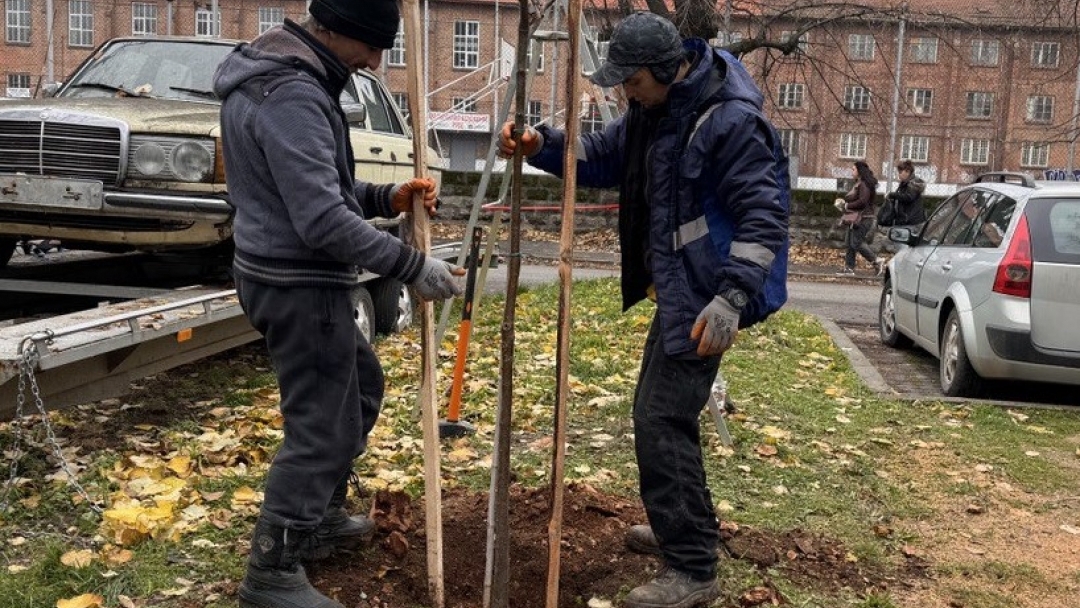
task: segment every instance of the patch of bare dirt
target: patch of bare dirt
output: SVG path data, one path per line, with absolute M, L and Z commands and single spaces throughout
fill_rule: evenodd
M 371 509 L 378 526 L 376 547 L 345 559 L 318 564 L 308 569 L 314 585 L 351 608 L 388 608 L 429 604 L 423 505 L 402 494 L 379 493 Z M 560 606 L 580 606 L 595 598 L 611 600 L 654 575 L 660 563 L 654 558 L 633 553 L 624 548 L 623 537 L 629 526 L 646 521 L 641 508 L 625 499 L 607 495 L 585 485 L 569 485 L 565 495 L 560 578 Z M 888 589 L 909 578 L 922 576 L 922 569 L 913 567 L 900 572 L 889 572 L 852 561 L 848 550 L 838 541 L 797 530 L 775 533 L 725 523 L 721 535 L 730 558 L 750 561 L 764 573 L 779 570 L 801 585 L 829 595 L 848 588 L 860 593 Z M 445 491 L 443 504 L 445 586 L 447 608 L 472 608 L 482 606 L 487 532 L 487 495 L 455 489 Z M 548 555 L 549 498 L 547 489 L 526 489 L 514 486 L 511 491 L 510 518 L 510 605 L 516 608 L 539 608 L 545 605 Z M 772 585 L 729 591 L 733 605 L 748 606 L 785 603 L 780 591 Z

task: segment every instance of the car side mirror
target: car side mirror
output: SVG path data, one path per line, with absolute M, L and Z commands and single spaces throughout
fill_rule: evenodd
M 48 83 L 41 86 L 40 90 L 42 97 L 49 98 L 54 97 L 56 93 L 60 87 L 62 83 L 56 82 L 52 83 Z
M 362 127 L 366 126 L 367 109 L 365 104 L 348 104 L 343 106 L 347 121 L 350 125 Z
M 910 228 L 904 227 L 895 227 L 889 229 L 888 236 L 889 240 L 895 242 L 907 245 L 913 245 L 914 236 Z

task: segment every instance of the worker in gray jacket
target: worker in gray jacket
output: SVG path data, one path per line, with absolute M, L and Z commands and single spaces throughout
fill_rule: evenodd
M 353 459 L 362 452 L 380 410 L 385 377 L 376 355 L 355 326 L 350 291 L 358 282 L 358 267 L 403 281 L 425 300 L 442 300 L 462 293 L 457 277 L 465 271 L 428 256 L 364 221 L 367 216 L 393 216 L 410 209 L 414 194 L 422 193 L 425 207 L 433 214 L 436 204 L 435 183 L 428 179 L 413 179 L 401 184 L 376 185 L 356 180 L 348 123 L 338 100 L 353 71 L 378 68 L 384 50 L 392 47 L 400 19 L 396 0 L 314 0 L 302 25 L 287 21 L 248 44 L 242 44 L 218 67 L 213 88 L 223 102 L 221 110 L 222 136 L 230 197 L 234 207 L 235 275 L 238 298 L 251 323 L 265 338 L 278 377 L 285 437 L 267 476 L 264 502 L 253 534 L 247 572 L 238 592 L 242 608 L 342 608 L 310 586 L 300 561 L 369 539 L 374 527 L 365 517 L 350 517 L 344 508 Z

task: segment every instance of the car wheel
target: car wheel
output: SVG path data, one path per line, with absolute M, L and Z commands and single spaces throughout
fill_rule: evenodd
M 377 333 L 384 334 L 390 334 L 403 331 L 413 323 L 414 306 L 411 294 L 405 285 L 397 280 L 389 278 L 379 279 L 371 288 L 371 292 L 375 311 L 375 328 Z
M 940 376 L 940 384 L 943 392 L 948 396 L 975 396 L 982 381 L 972 366 L 966 352 L 962 330 L 957 311 L 953 309 L 950 313 L 943 330 L 939 364 Z
M 355 323 L 361 334 L 370 344 L 374 337 L 374 306 L 370 292 L 365 286 L 361 285 L 354 288 L 350 294 L 350 296 L 354 309 L 354 315 Z
M 895 306 L 891 283 L 891 278 L 887 277 L 884 282 L 879 304 L 879 332 L 882 343 L 895 348 L 906 348 L 912 345 L 912 340 L 900 332 L 897 327 Z
M 4 268 L 10 260 L 14 252 L 17 241 L 17 239 L 11 238 L 0 238 L 0 268 Z

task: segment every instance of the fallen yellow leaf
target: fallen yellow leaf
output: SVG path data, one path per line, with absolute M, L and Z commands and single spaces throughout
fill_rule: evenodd
M 87 566 L 93 561 L 94 555 L 92 551 L 85 549 L 83 550 L 75 550 L 66 552 L 60 557 L 60 561 L 63 565 L 79 569 Z
M 83 594 L 78 596 L 67 599 L 61 599 L 56 602 L 56 608 L 100 608 L 105 600 L 102 596 L 94 594 Z

